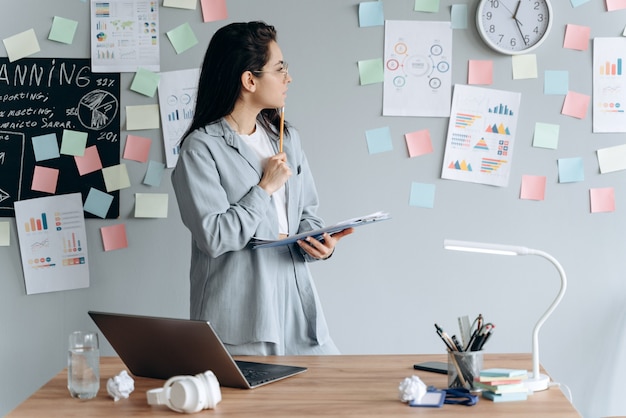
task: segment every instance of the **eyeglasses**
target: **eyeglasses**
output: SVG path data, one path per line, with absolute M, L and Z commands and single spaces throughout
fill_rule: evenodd
M 280 73 L 283 75 L 283 79 L 287 81 L 288 73 L 288 63 L 282 60 L 281 65 L 282 63 L 282 68 L 277 70 L 254 70 L 251 72 L 256 73 Z

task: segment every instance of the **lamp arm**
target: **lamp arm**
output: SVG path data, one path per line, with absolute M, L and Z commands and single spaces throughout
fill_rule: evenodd
M 561 281 L 561 285 L 560 290 L 555 299 L 535 325 L 532 336 L 532 345 L 533 377 L 537 378 L 539 375 L 539 349 L 538 336 L 540 328 L 558 305 L 563 297 L 567 286 L 567 281 L 565 272 L 562 266 L 554 257 L 547 253 L 540 250 L 529 249 L 527 255 L 537 255 L 545 258 L 551 262 L 556 268 L 560 275 Z

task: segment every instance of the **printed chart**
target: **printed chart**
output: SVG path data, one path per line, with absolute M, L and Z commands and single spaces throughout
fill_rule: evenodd
M 521 94 L 464 85 L 455 85 L 442 172 L 442 178 L 507 187 L 510 172 L 514 140 Z
M 626 61 L 626 38 L 594 38 L 593 59 L 593 132 L 601 133 L 616 132 L 626 132 L 626 91 L 624 84 L 626 80 L 624 76 Z

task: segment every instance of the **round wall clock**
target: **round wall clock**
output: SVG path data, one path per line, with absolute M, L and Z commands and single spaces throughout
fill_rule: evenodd
M 552 24 L 552 8 L 549 0 L 480 0 L 476 14 L 477 29 L 484 42 L 491 48 L 500 53 L 513 55 L 526 53 L 536 48 L 548 37 Z

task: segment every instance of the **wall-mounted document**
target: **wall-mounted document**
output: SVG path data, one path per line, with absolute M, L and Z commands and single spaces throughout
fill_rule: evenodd
M 277 240 L 271 239 L 266 239 L 255 237 L 252 238 L 251 243 L 253 249 L 272 247 L 291 244 L 297 241 L 308 237 L 312 237 L 319 240 L 323 240 L 323 234 L 327 233 L 331 234 L 350 228 L 373 224 L 374 223 L 385 220 L 390 219 L 389 214 L 384 212 L 376 212 L 365 216 L 358 217 L 339 222 L 335 224 L 322 228 L 305 232 L 282 239 Z

